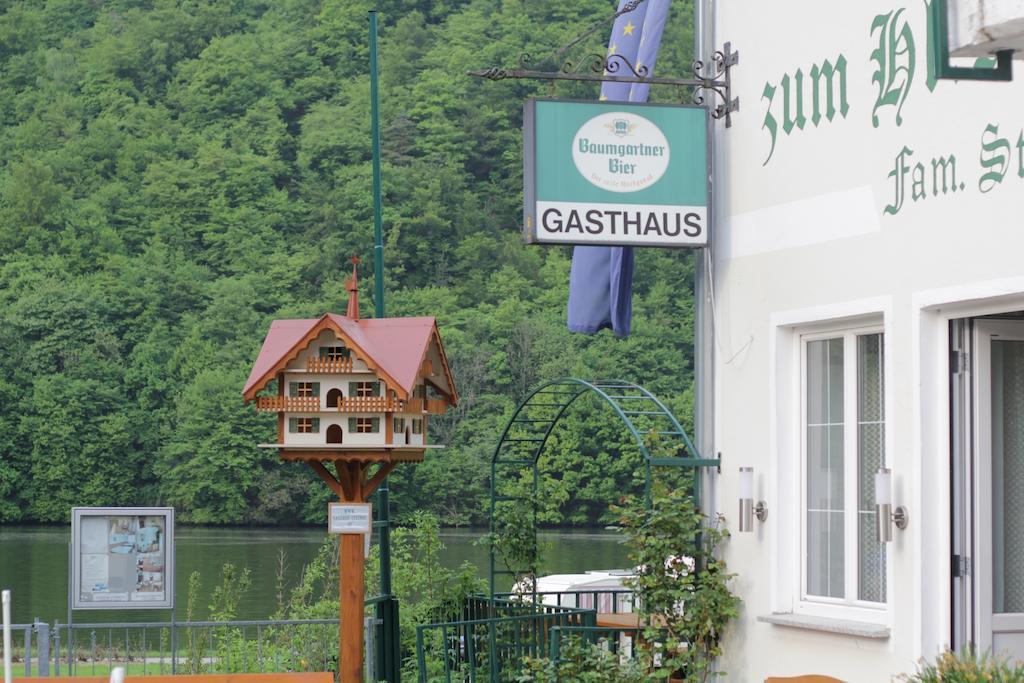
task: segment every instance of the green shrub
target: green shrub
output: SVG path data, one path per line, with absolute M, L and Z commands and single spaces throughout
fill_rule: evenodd
M 619 515 L 637 574 L 626 582 L 636 595 L 643 637 L 636 642 L 634 660 L 624 661 L 600 646 L 567 639 L 557 663 L 541 657 L 527 660 L 516 683 L 553 683 L 559 681 L 606 683 L 625 683 L 678 680 L 688 683 L 701 683 L 727 674 L 712 669 L 713 662 L 722 654 L 720 642 L 724 631 L 737 614 L 740 602 L 729 586 L 732 577 L 717 550 L 729 536 L 721 518 L 707 519 L 695 505 L 687 480 L 674 486 L 656 485 L 650 509 L 640 497 L 628 496 L 612 509 Z
M 971 650 L 961 653 L 955 653 L 947 650 L 933 662 L 922 661 L 916 673 L 902 675 L 901 680 L 911 683 L 973 683 L 980 682 L 1003 683 L 1024 683 L 1024 663 L 995 657 L 988 653 L 977 655 Z
M 639 660 L 645 665 L 650 681 L 677 678 L 687 683 L 704 683 L 710 678 L 727 676 L 725 672 L 713 671 L 712 664 L 722 654 L 721 641 L 725 628 L 737 616 L 740 602 L 729 586 L 733 576 L 720 556 L 719 547 L 729 536 L 722 517 L 707 518 L 696 505 L 688 481 L 671 488 L 663 484 L 655 487 L 653 504 L 649 510 L 639 497 L 628 497 L 617 507 L 630 551 L 630 558 L 636 567 L 636 576 L 626 581 L 626 585 L 635 591 L 639 602 L 638 609 L 644 629 L 643 646 L 638 647 Z
M 526 661 L 524 671 L 515 679 L 516 683 L 563 683 L 571 681 L 575 683 L 647 683 L 651 680 L 636 661 L 621 662 L 619 657 L 600 645 L 587 643 L 576 637 L 566 638 L 560 653 L 561 659 L 556 663 L 549 659 L 530 659 Z

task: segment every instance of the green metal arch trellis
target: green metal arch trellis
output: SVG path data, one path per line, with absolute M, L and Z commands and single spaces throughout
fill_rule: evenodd
M 701 467 L 718 467 L 719 460 L 702 458 L 676 417 L 661 401 L 642 386 L 623 380 L 597 380 L 587 381 L 575 378 L 559 378 L 536 387 L 516 409 L 506 424 L 491 460 L 490 507 L 489 588 L 492 598 L 496 591 L 496 575 L 537 576 L 536 527 L 536 496 L 539 478 L 538 461 L 555 427 L 566 411 L 581 395 L 594 394 L 603 400 L 627 428 L 640 450 L 644 467 L 645 495 L 649 504 L 651 499 L 652 467 L 695 467 L 694 495 L 699 496 Z M 533 552 L 530 567 L 498 569 L 494 538 L 502 531 L 497 528 L 496 518 L 501 505 L 526 506 L 531 514 Z M 524 472 L 532 477 L 532 495 L 514 495 L 508 491 L 509 477 L 517 477 L 521 482 Z M 680 455 L 653 457 L 644 436 L 657 438 L 663 445 Z

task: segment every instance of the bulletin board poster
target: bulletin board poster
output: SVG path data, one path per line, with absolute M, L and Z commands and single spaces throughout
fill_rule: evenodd
M 72 609 L 171 609 L 174 597 L 173 508 L 72 508 Z

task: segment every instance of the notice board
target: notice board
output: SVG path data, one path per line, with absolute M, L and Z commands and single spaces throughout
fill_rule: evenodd
M 171 609 L 174 603 L 174 508 L 72 508 L 72 609 Z

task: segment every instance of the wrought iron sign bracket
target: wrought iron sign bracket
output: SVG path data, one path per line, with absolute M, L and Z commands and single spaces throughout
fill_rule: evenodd
M 726 127 L 731 127 L 731 114 L 739 110 L 739 98 L 733 96 L 731 85 L 731 68 L 739 62 L 739 52 L 732 49 L 731 43 L 725 42 L 723 49 L 713 53 L 709 65 L 698 59 L 691 64 L 694 78 L 669 78 L 650 75 L 646 65 L 635 65 L 621 55 L 609 55 L 591 54 L 576 60 L 566 59 L 558 71 L 546 71 L 538 68 L 531 54 L 523 54 L 520 58 L 518 67 L 510 69 L 497 67 L 467 72 L 467 75 L 484 78 L 494 81 L 513 79 L 631 83 L 646 83 L 650 85 L 664 85 L 692 89 L 691 100 L 697 105 L 706 105 L 709 92 L 718 104 L 709 108 L 712 118 L 724 119 Z

